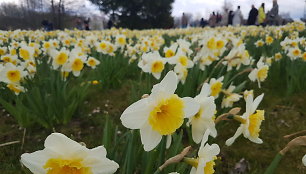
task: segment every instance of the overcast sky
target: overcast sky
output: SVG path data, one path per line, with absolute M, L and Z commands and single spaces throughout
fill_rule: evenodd
M 173 5 L 173 10 L 172 12 L 173 16 L 181 16 L 183 12 L 186 12 L 193 13 L 194 16 L 201 16 L 208 17 L 211 12 L 219 10 L 220 11 L 224 3 L 224 0 L 175 0 L 175 2 Z M 290 13 L 292 18 L 299 18 L 303 16 L 304 12 L 304 7 L 305 1 L 303 0 L 278 0 L 279 7 L 280 13 L 284 12 L 288 12 Z M 237 6 L 240 5 L 244 16 L 246 18 L 250 9 L 252 4 L 253 4 L 258 8 L 262 2 L 266 4 L 266 11 L 271 9 L 272 7 L 272 0 L 227 0 L 227 2 L 230 2 L 233 6 L 234 10 L 236 10 Z
M 220 11 L 224 3 L 224 0 L 175 0 L 173 6 L 172 15 L 175 16 L 180 17 L 184 11 L 185 12 L 192 13 L 194 17 L 208 17 L 211 12 L 216 11 Z M 278 0 L 280 13 L 289 12 L 292 18 L 297 19 L 304 15 L 304 8 L 305 0 Z M 226 0 L 233 5 L 234 10 L 240 5 L 244 16 L 246 19 L 252 4 L 253 4 L 258 8 L 263 1 L 266 5 L 266 11 L 272 8 L 272 0 Z M 25 0 L 0 0 L 0 3 L 7 2 L 19 2 Z M 89 2 L 85 2 L 86 6 L 87 6 L 93 11 L 97 11 L 97 8 L 92 7 Z

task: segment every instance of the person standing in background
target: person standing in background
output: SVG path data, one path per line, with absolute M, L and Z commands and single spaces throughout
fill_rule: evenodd
M 209 19 L 209 26 L 211 27 L 215 27 L 217 22 L 217 17 L 215 13 L 216 12 L 213 12 Z
M 90 18 L 88 18 L 84 20 L 84 26 L 85 30 L 90 30 L 89 26 L 90 20 Z
M 228 19 L 229 21 L 229 14 L 228 9 L 225 9 L 223 15 L 222 14 L 221 26 L 227 26 L 229 22 Z
M 265 5 L 263 2 L 262 4 L 258 11 L 258 24 L 264 26 L 266 18 L 265 9 Z
M 234 26 L 239 26 L 243 23 L 242 22 L 243 17 L 240 9 L 240 6 L 238 6 L 236 11 L 234 12 L 233 23 Z
M 247 24 L 250 25 L 255 25 L 258 14 L 258 10 L 256 9 L 254 5 L 252 5 L 252 9 L 250 10 L 248 19 Z
M 184 12 L 182 15 L 181 24 L 182 22 L 182 28 L 187 28 L 188 24 L 188 20 L 186 15 L 185 14 Z
M 203 29 L 207 24 L 207 21 L 204 20 L 204 18 L 201 18 L 200 25 Z
M 228 18 L 228 25 L 233 25 L 233 19 L 234 15 L 232 9 L 229 13 Z
M 279 7 L 277 1 L 278 0 L 273 0 L 273 6 L 271 10 L 268 14 L 269 14 L 269 19 L 270 17 L 269 21 L 269 25 L 277 25 L 278 23 L 278 19 Z

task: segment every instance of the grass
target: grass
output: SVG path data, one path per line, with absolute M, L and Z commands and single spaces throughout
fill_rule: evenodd
M 238 138 L 232 146 L 228 147 L 224 145 L 226 139 L 232 136 L 238 127 L 237 123 L 233 121 L 225 122 L 218 127 L 219 134 L 216 142 L 220 145 L 221 151 L 221 163 L 217 163 L 216 174 L 231 173 L 239 161 L 244 157 L 249 170 L 243 173 L 258 174 L 263 173 L 278 151 L 282 149 L 289 140 L 283 138 L 282 136 L 306 129 L 306 93 L 301 93 L 288 97 L 284 97 L 280 91 L 268 87 L 261 90 L 256 91 L 256 95 L 264 91 L 265 97 L 259 108 L 266 110 L 266 120 L 263 122 L 261 136 L 264 142 L 262 145 L 254 144 L 242 137 Z M 130 103 L 129 95 L 131 87 L 128 82 L 120 88 L 115 90 L 110 89 L 103 92 L 98 92 L 101 90 L 92 90 L 84 104 L 72 121 L 67 125 L 59 126 L 54 129 L 57 131 L 63 133 L 77 141 L 86 143 L 87 147 L 91 148 L 102 144 L 105 116 L 108 115 L 120 124 L 119 117 L 123 111 Z M 27 130 L 23 149 L 21 149 L 21 143 L 0 147 L 0 170 L 6 174 L 18 174 L 25 173 L 19 163 L 20 155 L 25 152 L 32 152 L 43 148 L 43 143 L 45 139 L 51 132 L 39 127 L 34 127 Z M 0 111 L 0 144 L 17 140 L 22 141 L 23 133 L 23 129 L 19 128 L 15 120 L 4 111 Z M 306 173 L 306 167 L 303 166 L 301 160 L 303 155 L 306 154 L 306 149 L 301 148 L 289 152 L 282 161 L 277 172 L 279 174 L 302 174 Z

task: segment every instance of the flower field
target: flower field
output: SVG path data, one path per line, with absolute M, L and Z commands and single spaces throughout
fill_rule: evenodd
M 277 27 L 229 27 L 158 30 L 138 30 L 116 29 L 97 31 L 88 31 L 72 30 L 46 32 L 17 30 L 13 31 L 0 31 L 0 168 L 5 173 L 64 174 L 106 174 L 110 173 L 127 174 L 147 174 L 190 173 L 194 174 L 231 173 L 306 173 L 306 128 L 305 124 L 306 104 L 306 24 L 297 22 Z

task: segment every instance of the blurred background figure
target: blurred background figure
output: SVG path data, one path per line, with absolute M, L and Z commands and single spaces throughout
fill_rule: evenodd
M 187 28 L 188 24 L 188 19 L 186 15 L 185 14 L 184 12 L 182 15 L 181 23 L 182 21 L 182 28 Z
M 207 25 L 207 21 L 205 20 L 203 19 L 205 18 L 201 18 L 200 24 L 200 28 L 201 26 L 202 28 L 206 26 Z
M 88 18 L 84 20 L 84 29 L 86 30 L 90 30 L 89 26 L 90 20 L 90 18 Z
M 113 27 L 113 23 L 112 19 L 109 19 L 108 23 L 107 24 L 108 29 L 111 29 Z
M 250 10 L 248 18 L 247 25 L 255 25 L 256 24 L 256 20 L 258 15 L 258 10 L 254 7 L 256 6 L 252 5 L 252 9 Z
M 273 5 L 272 9 L 268 12 L 267 17 L 267 21 L 268 25 L 278 25 L 279 23 L 279 7 L 277 1 L 278 0 L 273 0 Z
M 211 27 L 215 27 L 217 22 L 217 17 L 214 11 L 210 16 L 209 21 L 209 26 Z
M 264 26 L 265 24 L 266 17 L 265 10 L 265 5 L 263 2 L 262 4 L 258 11 L 258 24 Z
M 218 12 L 217 13 L 217 18 L 216 23 L 219 24 L 220 24 L 222 19 L 222 15 Z
M 229 12 L 228 19 L 228 25 L 233 25 L 233 21 L 234 13 L 231 9 Z
M 222 15 L 221 26 L 227 26 L 229 22 L 229 13 L 227 8 L 226 8 L 223 13 Z
M 43 28 L 43 30 L 48 31 L 52 31 L 53 29 L 53 24 L 52 23 L 45 19 L 44 19 L 41 24 L 42 24 Z
M 242 24 L 242 20 L 243 18 L 242 13 L 240 9 L 240 6 L 238 6 L 236 11 L 234 12 L 233 23 L 234 26 L 240 26 Z
M 76 28 L 79 30 L 83 30 L 82 22 L 80 18 L 76 18 Z

